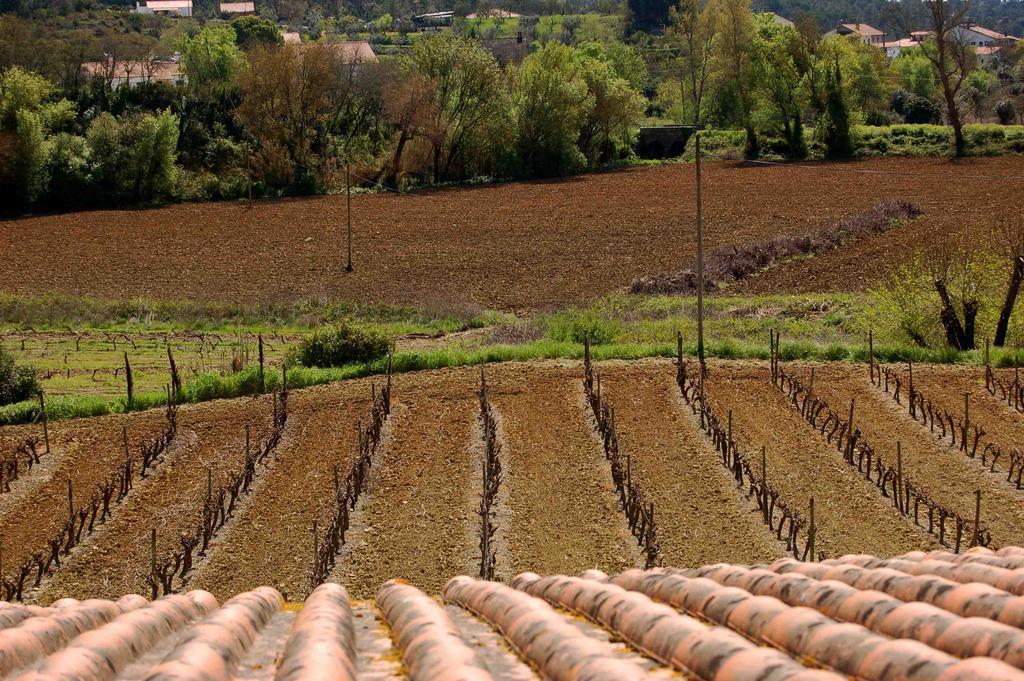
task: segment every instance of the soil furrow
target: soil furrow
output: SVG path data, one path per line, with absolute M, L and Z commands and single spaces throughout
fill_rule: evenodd
M 466 545 L 469 536 L 465 528 L 477 520 L 470 516 L 470 497 L 478 493 L 478 469 L 469 451 L 477 410 L 476 373 L 472 368 L 395 376 L 393 387 L 393 412 L 389 419 L 389 437 L 380 454 L 380 466 L 375 461 L 358 528 L 355 522 L 330 580 L 342 583 L 355 598 L 372 598 L 381 584 L 391 578 L 404 578 L 427 593 L 438 593 L 451 574 L 473 573 L 474 566 L 465 560 L 472 552 Z
M 189 587 L 207 589 L 222 600 L 259 583 L 273 586 L 292 601 L 308 595 L 312 550 L 311 528 L 315 519 L 324 528 L 329 521 L 334 505 L 334 470 L 336 465 L 342 485 L 358 446 L 357 421 L 366 417 L 371 405 L 371 381 L 367 379 L 291 392 L 289 396 L 288 438 L 278 448 L 263 479 L 247 498 L 247 502 L 229 523 L 221 537 L 214 541 L 206 559 L 198 564 L 189 582 Z
M 816 549 L 820 557 L 857 553 L 891 555 L 921 549 L 937 548 L 937 543 L 923 531 L 909 525 L 877 491 L 842 460 L 841 454 L 809 425 L 768 380 L 768 367 L 764 363 L 712 363 L 707 387 L 708 397 L 716 413 L 725 422 L 729 409 L 733 411 L 734 435 L 743 450 L 756 462 L 763 445 L 766 452 L 768 482 L 777 488 L 786 502 L 806 515 L 809 498 L 815 497 L 817 529 Z
M 115 598 L 122 594 L 144 592 L 149 571 L 150 529 L 157 528 L 157 556 L 162 559 L 178 548 L 181 533 L 193 531 L 201 520 L 207 487 L 207 469 L 211 472 L 214 491 L 244 463 L 245 425 L 251 425 L 251 447 L 258 447 L 271 427 L 271 396 L 246 398 L 181 409 L 178 413 L 178 433 L 162 464 L 143 481 L 136 480 L 134 488 L 125 501 L 117 507 L 112 518 L 74 552 L 52 578 L 44 583 L 36 598 L 42 603 L 64 596 Z
M 529 570 L 541 573 L 577 574 L 591 567 L 614 573 L 640 565 L 641 558 L 613 492 L 609 467 L 584 412 L 582 374 L 578 364 L 540 364 L 507 366 L 488 379 L 492 402 L 501 411 L 506 445 L 502 452 L 503 461 L 509 461 L 509 471 L 502 484 L 508 487 L 510 521 L 505 534 L 513 573 Z
M 983 499 L 982 525 L 991 531 L 994 544 L 999 546 L 1020 544 L 1023 539 L 1021 529 L 1024 525 L 1024 495 L 1008 488 L 1001 476 L 984 470 L 979 462 L 971 460 L 941 443 L 884 393 L 868 383 L 866 366 L 831 365 L 816 367 L 815 394 L 828 401 L 833 410 L 845 415 L 851 399 L 855 400 L 855 423 L 869 443 L 887 462 L 897 465 L 896 442 L 900 441 L 904 474 L 923 487 L 934 499 L 968 519 L 973 519 L 975 502 L 974 490 L 981 490 Z
M 623 453 L 631 457 L 632 474 L 640 483 L 649 500 L 655 503 L 663 564 L 676 567 L 695 566 L 718 562 L 745 563 L 770 562 L 784 553 L 784 547 L 764 525 L 754 503 L 746 499 L 725 470 L 682 404 L 675 378 L 675 365 L 666 360 L 630 364 L 618 362 L 598 365 L 603 387 L 615 410 L 616 424 Z

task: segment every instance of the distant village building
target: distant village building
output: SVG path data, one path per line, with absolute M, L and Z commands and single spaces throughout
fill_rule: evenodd
M 255 2 L 221 2 L 219 6 L 220 13 L 224 15 L 251 15 L 255 14 Z
M 919 46 L 919 41 L 915 38 L 905 38 L 900 40 L 885 42 L 882 47 L 885 50 L 887 58 L 894 59 L 898 57 L 906 50 L 913 49 Z
M 327 43 L 333 50 L 342 57 L 342 63 L 347 64 L 361 64 L 378 63 L 378 58 L 371 46 L 367 41 L 344 41 L 335 43 Z
M 192 17 L 193 5 L 192 0 L 147 0 L 145 5 L 140 5 L 137 1 L 134 13 L 147 14 L 184 17 Z
M 520 65 L 524 60 L 528 53 L 528 45 L 524 40 L 522 32 L 518 32 L 516 38 L 502 39 L 487 39 L 481 40 L 481 46 L 490 51 L 498 63 L 503 66 L 512 65 Z
M 795 23 L 792 21 L 774 12 L 770 12 L 772 19 L 778 24 L 785 27 L 795 27 Z
M 175 85 L 185 84 L 187 79 L 182 71 L 177 53 L 174 58 L 167 60 L 148 59 L 116 61 L 108 57 L 105 61 L 87 62 L 82 65 L 82 74 L 88 77 L 101 78 L 108 83 L 112 89 L 152 82 L 159 82 Z
M 854 36 L 858 38 L 863 44 L 881 47 L 884 42 L 884 32 L 867 24 L 861 23 L 842 23 L 835 29 L 826 35 Z
M 282 33 L 282 39 L 283 43 L 288 44 L 299 44 L 302 42 L 300 33 L 293 31 L 286 31 Z
M 413 24 L 418 30 L 434 29 L 452 26 L 454 21 L 454 12 L 450 11 L 443 11 L 441 12 L 436 12 L 419 15 L 413 17 Z

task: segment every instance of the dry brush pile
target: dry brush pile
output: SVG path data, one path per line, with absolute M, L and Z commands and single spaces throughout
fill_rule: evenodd
M 646 568 L 654 567 L 660 563 L 660 547 L 654 502 L 648 502 L 640 483 L 632 476 L 631 456 L 620 452 L 618 435 L 616 430 L 614 410 L 607 397 L 601 394 L 601 380 L 594 370 L 590 350 L 589 340 L 584 341 L 584 378 L 583 385 L 586 400 L 594 418 L 606 458 L 610 462 L 613 485 L 619 499 L 620 507 L 625 515 L 630 530 L 634 536 L 644 556 Z
M 921 215 L 922 211 L 914 204 L 901 200 L 881 201 L 869 210 L 834 222 L 815 231 L 801 235 L 780 236 L 765 240 L 720 248 L 710 253 L 705 261 L 704 291 L 714 291 L 744 279 L 784 260 L 798 257 L 814 255 L 836 248 L 855 240 L 884 232 L 901 223 Z M 636 279 L 629 288 L 632 293 L 647 294 L 692 294 L 698 289 L 698 275 L 692 268 L 678 272 L 652 275 Z
M 774 532 L 777 539 L 785 541 L 787 550 L 792 552 L 795 557 L 802 560 L 813 559 L 817 556 L 815 549 L 816 528 L 813 517 L 813 497 L 810 501 L 812 513 L 810 522 L 781 498 L 781 493 L 767 481 L 766 455 L 762 449 L 760 472 L 756 471 L 750 457 L 741 451 L 733 435 L 731 410 L 725 426 L 714 412 L 707 398 L 703 371 L 699 368 L 695 371 L 690 371 L 682 356 L 682 340 L 680 335 L 677 340 L 677 383 L 684 401 L 699 418 L 700 427 L 710 440 L 724 467 L 731 473 L 740 489 L 747 487 L 747 497 L 754 499 L 761 514 L 763 522 Z M 801 533 L 805 538 L 803 550 L 799 546 Z
M 313 528 L 314 558 L 309 580 L 311 591 L 327 580 L 334 568 L 338 556 L 345 544 L 345 536 L 351 525 L 351 517 L 362 494 L 367 491 L 370 472 L 382 438 L 384 426 L 391 412 L 391 396 L 392 384 L 391 365 L 389 360 L 385 384 L 378 393 L 375 385 L 371 386 L 372 403 L 365 429 L 361 420 L 357 423 L 358 435 L 358 452 L 342 485 L 337 466 L 334 473 L 334 508 L 322 540 L 315 520 Z
M 828 402 L 814 392 L 813 370 L 808 385 L 785 371 L 778 360 L 777 351 L 773 349 L 771 381 L 803 419 L 841 453 L 845 463 L 854 468 L 885 497 L 892 500 L 894 508 L 905 518 L 912 519 L 915 525 L 924 529 L 941 543 L 959 553 L 965 544 L 987 546 L 991 544 L 991 533 L 980 525 L 979 519 L 969 520 L 934 499 L 922 485 L 904 474 L 899 442 L 896 443 L 897 459 L 895 464 L 885 461 L 882 456 L 865 438 L 854 422 L 854 402 L 851 401 L 849 418 L 845 419 L 832 409 Z M 926 524 L 922 524 L 922 506 L 927 513 Z M 948 523 L 952 519 L 953 531 L 950 538 Z
M 47 549 L 34 552 L 31 558 L 16 568 L 13 576 L 9 578 L 3 573 L 2 555 L 0 555 L 0 596 L 5 601 L 22 600 L 30 577 L 34 576 L 31 587 L 38 587 L 45 576 L 61 567 L 61 558 L 67 556 L 86 537 L 90 535 L 112 515 L 113 507 L 123 502 L 130 492 L 136 479 L 143 480 L 147 474 L 157 467 L 177 433 L 177 408 L 172 399 L 166 408 L 166 428 L 153 439 L 140 443 L 138 457 L 131 454 L 126 428 L 122 430 L 125 458 L 123 465 L 115 472 L 108 475 L 85 504 L 75 509 L 72 481 L 68 479 L 68 517 L 59 531 L 49 540 Z

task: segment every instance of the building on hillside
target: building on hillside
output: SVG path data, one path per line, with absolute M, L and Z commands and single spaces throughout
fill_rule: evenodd
M 785 27 L 794 27 L 796 23 L 774 12 L 770 12 L 772 19 L 778 24 Z
M 255 14 L 255 2 L 223 2 L 218 5 L 221 15 L 231 15 L 235 16 L 244 15 L 251 15 Z
M 861 23 L 840 23 L 835 30 L 829 32 L 827 35 L 854 36 L 858 38 L 863 44 L 881 47 L 884 42 L 884 32 L 867 24 Z
M 524 40 L 522 32 L 518 32 L 516 38 L 502 39 L 489 39 L 481 40 L 481 45 L 492 53 L 498 63 L 503 66 L 512 65 L 520 65 L 526 57 L 528 53 L 528 45 Z
M 517 18 L 521 16 L 520 14 L 507 10 L 495 8 L 493 9 L 471 13 L 466 15 L 465 19 L 490 18 Z
M 105 61 L 87 62 L 82 65 L 82 74 L 88 77 L 100 78 L 107 82 L 113 90 L 125 85 L 131 86 L 151 82 L 160 82 L 175 85 L 181 85 L 186 83 L 187 79 L 181 69 L 177 54 L 172 60 L 157 60 L 153 59 L 120 61 L 115 61 L 109 58 Z
M 436 12 L 419 15 L 413 17 L 413 23 L 416 28 L 420 30 L 426 30 L 443 28 L 452 26 L 454 21 L 454 13 L 451 11 L 443 11 L 441 12 Z
M 905 38 L 900 40 L 885 42 L 881 46 L 885 51 L 887 57 L 891 59 L 897 58 L 906 50 L 917 48 L 920 44 L 917 38 Z
M 149 14 L 184 17 L 192 17 L 193 5 L 192 0 L 147 0 L 145 5 L 140 5 L 137 1 L 134 12 L 141 14 Z
M 1008 35 L 973 24 L 969 24 L 959 30 L 959 38 L 972 47 L 994 47 L 998 48 L 1007 47 L 1013 47 L 1021 39 Z
M 288 44 L 299 44 L 302 42 L 300 33 L 293 31 L 286 31 L 282 33 L 282 37 L 283 43 Z
M 361 64 L 378 63 L 378 58 L 370 45 L 367 41 L 342 41 L 344 42 L 327 43 L 335 52 L 341 56 L 343 64 Z

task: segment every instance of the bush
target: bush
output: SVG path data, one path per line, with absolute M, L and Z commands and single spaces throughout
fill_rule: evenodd
M 582 312 L 566 311 L 552 316 L 546 321 L 548 337 L 552 340 L 562 342 L 583 343 L 587 338 L 593 345 L 600 345 L 611 344 L 617 340 L 621 332 L 621 325 L 615 321 L 603 317 L 591 312 Z
M 995 112 L 1001 125 L 1012 125 L 1017 115 L 1016 106 L 1012 100 L 1003 100 L 998 102 L 995 108 Z
M 911 124 L 939 124 L 941 117 L 941 112 L 938 106 L 930 100 L 923 97 L 915 96 L 911 96 L 904 104 L 902 114 L 906 123 Z
M 39 386 L 34 368 L 26 365 L 16 366 L 13 355 L 0 346 L 0 405 L 6 405 L 30 399 L 38 392 Z
M 387 355 L 391 348 L 391 340 L 387 335 L 376 329 L 344 323 L 336 327 L 321 329 L 304 339 L 300 345 L 289 354 L 289 363 L 296 363 L 309 367 L 335 367 L 358 362 L 368 362 L 379 359 Z

